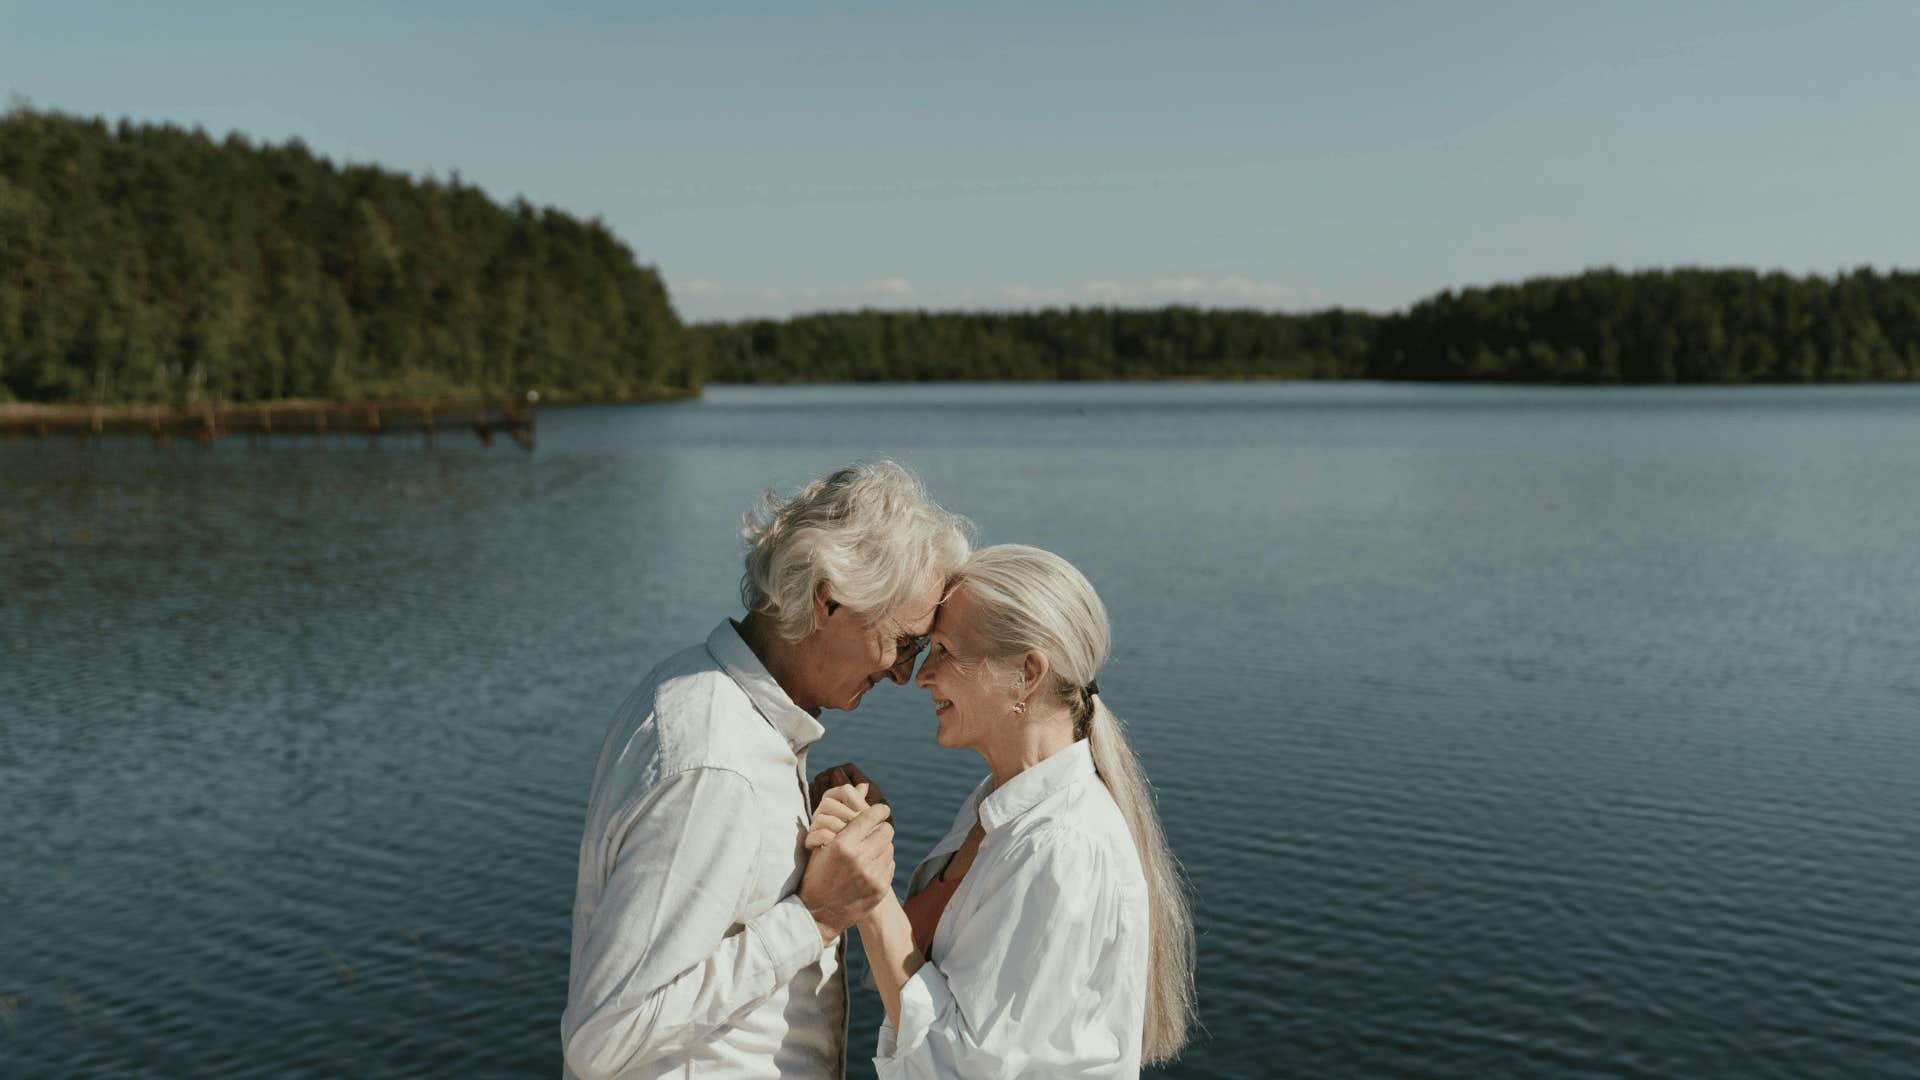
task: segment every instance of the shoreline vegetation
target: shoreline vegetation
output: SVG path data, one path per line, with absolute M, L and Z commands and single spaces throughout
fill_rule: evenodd
M 6 401 L 105 407 L 165 405 L 188 411 L 240 403 L 516 400 L 537 390 L 543 403 L 672 400 L 697 394 L 702 383 L 1305 379 L 1560 384 L 1704 384 L 1920 381 L 1920 272 L 1858 269 L 1827 278 L 1737 269 L 1607 270 L 1442 292 L 1398 312 L 1074 308 L 1025 311 L 859 311 L 683 324 L 659 275 L 604 225 L 516 199 L 503 207 L 457 176 L 419 178 L 366 165 L 336 165 L 296 140 L 277 146 L 162 125 L 75 118 L 19 105 L 0 118 L 0 408 Z
M 1399 312 L 1382 315 L 1341 309 L 1299 314 L 1177 307 L 1154 309 L 1069 308 L 1024 312 L 861 311 L 694 325 L 706 378 L 718 382 L 796 382 L 982 380 L 1298 379 L 1615 385 L 1904 382 L 1920 379 L 1920 272 L 1881 272 L 1863 268 L 1828 279 L 1734 269 L 1606 270 L 1440 293 Z

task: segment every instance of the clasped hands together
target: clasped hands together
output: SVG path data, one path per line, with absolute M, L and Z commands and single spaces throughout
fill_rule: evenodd
M 827 944 L 890 897 L 895 867 L 890 806 L 875 784 L 851 763 L 824 770 L 813 779 L 808 797 L 815 810 L 804 842 L 810 857 L 798 892 Z

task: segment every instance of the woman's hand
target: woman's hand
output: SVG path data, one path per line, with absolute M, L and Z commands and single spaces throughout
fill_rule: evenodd
M 805 850 L 812 851 L 825 845 L 869 806 L 867 799 L 869 784 L 864 783 L 843 785 L 828 790 L 823 796 L 810 824 L 804 843 Z
M 925 961 L 913 944 L 912 924 L 888 885 L 877 901 L 857 918 L 862 943 L 890 1023 L 898 1030 L 902 986 Z M 883 802 L 874 801 L 870 810 L 869 797 L 879 795 L 867 781 L 833 786 L 822 795 L 805 839 L 805 848 L 812 853 L 831 843 L 856 820 L 871 821 L 861 814 L 890 813 Z M 889 857 L 883 880 L 890 883 L 893 866 Z M 884 830 L 889 843 L 892 837 L 891 825 L 882 824 L 875 827 Z M 829 928 L 822 924 L 823 939 L 830 940 Z M 848 836 L 857 836 L 861 826 Z M 809 863 L 820 859 L 817 853 Z
M 868 805 L 883 804 L 889 802 L 878 785 L 854 763 L 848 762 L 823 770 L 815 776 L 809 785 L 809 808 L 817 809 L 826 791 L 844 785 L 867 784 L 865 798 Z

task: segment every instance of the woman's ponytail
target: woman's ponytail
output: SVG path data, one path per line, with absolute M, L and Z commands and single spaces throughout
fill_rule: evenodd
M 1150 935 L 1147 1002 L 1142 1054 L 1143 1064 L 1158 1064 L 1176 1057 L 1185 1044 L 1195 1015 L 1194 969 L 1195 937 L 1191 912 L 1179 868 L 1165 840 L 1151 787 L 1115 715 L 1096 694 L 1090 696 L 1092 710 L 1086 733 L 1094 765 L 1122 813 L 1139 854 L 1149 893 Z

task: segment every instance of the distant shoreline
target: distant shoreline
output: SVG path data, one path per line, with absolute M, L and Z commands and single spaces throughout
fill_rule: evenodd
M 0 429 L 30 427 L 38 423 L 61 426 L 96 421 L 119 426 L 151 422 L 165 423 L 200 419 L 210 414 L 260 416 L 300 415 L 320 410 L 415 409 L 428 407 L 444 411 L 450 418 L 464 411 L 522 405 L 522 399 L 509 395 L 474 395 L 437 398 L 281 399 L 262 401 L 206 401 L 183 405 L 160 403 L 126 403 L 104 404 L 14 401 L 0 403 Z M 666 403 L 698 398 L 699 389 L 657 387 L 610 397 L 595 397 L 564 393 L 542 394 L 532 402 L 544 406 Z
M 531 401 L 509 395 L 466 395 L 430 398 L 281 399 L 264 401 L 205 401 L 187 405 L 156 403 L 103 404 L 15 401 L 0 402 L 0 434 L 32 433 L 38 427 L 67 432 L 89 428 L 122 432 L 151 426 L 176 429 L 215 420 L 237 420 L 251 428 L 263 420 L 292 428 L 314 414 L 365 414 L 372 412 L 440 413 L 451 423 L 464 414 L 556 407 L 661 404 L 698 400 L 706 388 L 764 389 L 771 388 L 1058 385 L 1063 386 L 1133 385 L 1156 383 L 1191 385 L 1276 384 L 1286 383 L 1410 385 L 1573 389 L 1650 389 L 1764 387 L 1768 388 L 1910 386 L 1920 383 L 1917 379 L 1643 383 L 1577 383 L 1498 379 L 1468 380 L 1410 380 L 1247 374 L 1243 375 L 1153 375 L 1084 379 L 791 379 L 748 381 L 716 380 L 698 388 L 656 387 L 609 396 L 543 391 Z
M 490 387 L 538 388 L 544 401 L 677 400 L 676 392 L 624 394 L 625 388 L 770 383 L 1288 379 L 1583 385 L 1803 384 L 1920 381 L 1920 271 L 1861 267 L 1828 277 L 1739 268 L 1606 269 L 1443 290 L 1396 311 L 1104 306 L 961 310 L 871 309 L 685 324 L 673 308 L 664 278 L 604 225 L 518 200 L 500 205 L 478 187 L 319 158 L 297 139 L 277 147 L 155 124 L 109 123 L 17 108 L 0 117 L 0 158 L 10 242 L 0 286 L 0 316 L 0 399 L 42 402 L 161 402 L 278 399 L 356 403 L 383 396 L 464 397 Z
M 470 430 L 489 446 L 497 434 L 504 434 L 531 450 L 537 405 L 665 403 L 698 397 L 698 389 L 655 387 L 606 399 L 559 393 L 557 400 L 537 394 L 353 400 L 290 399 L 250 402 L 199 402 L 188 405 L 0 402 L 0 435 L 10 440 L 24 436 L 150 436 L 158 443 L 180 438 L 206 443 L 232 434 L 249 436 L 364 434 L 370 436 L 420 434 L 431 440 L 435 434 Z
M 1400 379 L 1364 375 L 1339 377 L 1283 374 L 1232 374 L 1214 375 L 1148 374 L 1085 378 L 1041 377 L 1027 378 L 849 379 L 764 379 L 748 381 L 719 378 L 703 383 L 703 390 L 718 387 L 751 388 L 852 386 L 906 386 L 1134 385 L 1160 383 L 1192 385 L 1274 383 L 1321 384 L 1371 384 L 1380 385 L 1545 388 L 1578 390 L 1589 389 L 1647 389 L 1772 387 L 1847 387 L 1920 385 L 1920 377 L 1867 379 L 1783 380 L 1640 382 L 1574 382 L 1496 378 L 1474 379 Z M 568 404 L 602 404 L 613 403 L 586 399 Z

